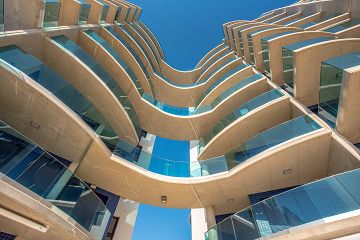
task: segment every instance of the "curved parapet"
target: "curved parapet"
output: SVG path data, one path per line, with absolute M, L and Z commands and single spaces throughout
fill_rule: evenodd
M 49 38 L 46 38 L 44 44 L 43 59 L 46 64 L 60 74 L 76 88 L 83 95 L 99 110 L 109 123 L 120 138 L 130 143 L 136 144 L 139 140 L 134 126 L 124 108 L 114 94 L 102 81 L 99 77 L 92 72 L 86 65 L 64 49 L 63 49 Z
M 56 97 L 39 84 L 38 84 L 29 77 L 1 60 L 0 75 L 1 88 L 0 97 L 0 115 L 2 120 L 9 122 L 19 131 L 26 136 L 50 151 L 65 158 L 71 159 L 76 162 L 80 162 L 94 134 L 90 130 L 81 119 Z M 61 143 L 57 142 L 58 139 L 64 139 Z
M 3 157 L 0 168 L 0 180 L 1 184 L 0 197 L 1 202 L 0 213 L 0 230 L 13 233 L 17 236 L 42 240 L 51 239 L 100 239 L 105 233 L 111 214 L 104 204 L 90 188 L 73 173 L 78 163 L 70 163 L 63 159 L 59 160 L 47 152 L 12 128 L 0 121 L 0 143 L 2 147 L 0 150 Z
M 220 44 L 208 52 L 198 63 L 195 67 L 195 68 L 199 68 L 200 67 L 206 62 L 216 53 L 225 49 L 226 49 L 226 47 L 225 43 L 222 43 Z
M 257 32 L 262 30 L 269 29 L 277 27 L 282 27 L 279 25 L 275 25 L 271 24 L 273 25 L 268 25 L 252 26 L 241 31 L 241 35 L 243 48 L 243 54 L 246 60 L 249 62 L 253 61 L 254 63 L 253 54 L 253 49 L 252 40 L 251 36 L 248 36 L 250 33 Z
M 283 64 L 282 47 L 288 45 L 299 42 L 311 39 L 322 38 L 328 37 L 333 38 L 334 34 L 330 33 L 311 31 L 304 31 L 306 32 L 301 32 L 289 34 L 272 39 L 268 41 L 269 57 L 269 67 L 271 78 L 274 82 L 280 86 L 284 85 L 284 71 Z
M 315 105 L 319 103 L 320 72 L 321 67 L 320 63 L 325 60 L 330 58 L 352 52 L 360 51 L 360 39 L 341 39 L 328 41 L 315 44 L 298 49 L 294 51 L 293 61 L 296 69 L 296 73 L 294 73 L 294 81 L 296 85 L 294 96 L 301 102 L 307 106 Z M 312 62 L 309 62 L 310 58 Z
M 332 239 L 345 236 L 353 238 L 352 234 L 356 234 L 353 239 L 357 238 L 359 230 L 358 224 L 360 217 L 359 190 L 354 185 L 360 178 L 360 169 L 342 173 L 297 187 L 259 202 L 234 214 L 212 227 L 205 235 L 207 239 L 214 240 L 239 236 L 245 240 L 252 240 L 261 238 L 272 239 L 313 239 L 318 237 L 324 239 Z
M 160 44 L 157 39 L 152 32 L 143 22 L 139 21 L 137 23 L 150 37 L 155 44 L 161 56 L 161 59 L 165 60 L 165 54 L 164 56 L 163 50 Z
M 264 104 L 250 112 L 241 116 L 224 128 L 218 126 L 220 132 L 212 137 L 208 137 L 207 143 L 204 148 L 200 153 L 197 159 L 202 160 L 223 155 L 227 153 L 247 140 L 260 132 L 287 121 L 292 118 L 290 107 L 290 99 L 287 97 L 281 97 Z M 262 121 L 265 117 L 268 121 Z
M 263 57 L 263 51 L 265 50 L 263 44 L 262 39 L 265 37 L 275 35 L 280 35 L 290 33 L 303 31 L 302 29 L 290 27 L 280 27 L 278 28 L 273 28 L 262 31 L 255 34 L 252 37 L 253 50 L 254 54 L 255 65 L 258 71 L 263 72 L 265 71 Z

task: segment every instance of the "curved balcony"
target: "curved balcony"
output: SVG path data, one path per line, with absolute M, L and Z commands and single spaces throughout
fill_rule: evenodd
M 228 54 L 227 55 L 228 51 L 224 51 L 214 56 L 205 64 L 200 67 L 190 71 L 180 71 L 175 69 L 170 66 L 164 61 L 160 60 L 159 66 L 155 65 L 154 61 L 151 61 L 154 55 L 150 50 L 147 43 L 141 36 L 138 32 L 129 25 L 116 25 L 119 27 L 118 32 L 122 30 L 123 34 L 127 35 L 126 40 L 133 43 L 131 44 L 136 46 L 143 51 L 137 51 L 143 53 L 146 57 L 150 63 L 152 67 L 152 72 L 154 72 L 160 77 L 164 80 L 172 84 L 180 86 L 184 86 L 195 83 L 201 75 L 203 73 L 209 74 L 214 67 L 215 62 L 221 63 L 220 59 L 224 59 L 221 61 L 227 61 L 231 57 L 235 56 L 232 54 Z
M 240 180 L 251 171 L 263 167 L 263 163 L 267 162 L 269 157 L 284 161 L 286 161 L 278 156 L 295 151 L 313 152 L 318 150 L 317 146 L 322 141 L 322 148 L 329 143 L 329 131 L 321 131 L 285 142 L 287 148 L 275 146 L 253 157 L 251 161 L 246 161 L 228 172 L 223 158 L 219 160 L 205 161 L 187 164 L 187 172 L 194 176 L 205 176 L 211 174 L 215 174 L 212 178 L 193 178 L 190 182 L 189 178 L 175 178 L 158 175 L 153 172 L 171 175 L 184 176 L 184 172 L 179 172 L 179 163 L 174 164 L 172 160 L 158 160 L 144 151 L 140 151 L 138 160 L 130 157 L 133 149 L 118 145 L 112 150 L 105 146 L 102 140 L 93 133 L 89 132 L 89 136 L 83 138 L 82 140 L 91 136 L 92 140 L 84 148 L 84 154 L 77 173 L 84 179 L 106 189 L 110 189 L 117 194 L 133 200 L 151 204 L 160 205 L 159 196 L 168 195 L 167 207 L 200 207 L 204 204 L 210 204 L 216 206 L 224 206 L 226 200 L 218 202 L 212 193 L 205 191 L 207 185 L 215 183 L 224 186 L 230 186 L 228 182 L 229 178 L 243 186 Z M 40 142 L 48 142 L 46 134 L 61 123 L 54 120 L 54 124 L 49 124 L 50 118 L 45 118 L 41 123 L 41 131 L 34 131 L 29 125 L 25 129 L 30 136 L 36 136 Z M 238 209 L 241 199 L 249 194 L 248 192 L 235 192 L 233 196 L 236 200 L 233 205 L 228 205 L 227 210 L 232 211 Z M 322 163 L 316 168 L 313 163 L 311 168 L 317 172 L 310 171 L 304 174 L 309 179 L 313 179 L 324 173 L 320 168 L 327 165 Z M 55 147 L 59 148 L 69 141 L 69 135 L 58 136 Z M 72 130 L 71 134 L 78 136 L 88 128 L 84 124 Z M 325 154 L 321 161 L 325 160 L 329 149 L 324 147 L 320 154 Z M 155 159 L 143 168 L 138 166 L 144 163 L 149 159 Z M 21 128 L 25 124 L 21 121 L 15 125 Z M 42 102 L 51 103 L 48 98 L 43 98 Z M 203 199 L 203 204 L 198 201 L 196 195 Z M 276 188 L 276 185 L 269 185 L 266 189 Z M 69 152 L 69 159 L 73 159 L 73 153 Z M 247 182 L 249 191 L 255 191 L 249 186 L 250 182 Z M 214 187 L 212 191 L 219 191 L 218 187 Z M 314 163 L 312 154 L 309 159 Z M 5 113 L 3 106 L 0 104 L 3 113 Z M 141 155 L 146 161 L 141 162 Z M 1 82 L 5 81 L 3 73 Z M 6 103 L 17 100 L 13 98 Z M 149 184 L 154 187 L 149 190 Z M 178 196 L 185 196 L 184 200 Z M 70 119 L 69 124 L 75 121 Z M 277 168 L 282 164 L 273 166 Z M 231 192 L 231 188 L 225 191 Z M 124 161 L 128 158 L 133 160 Z M 21 98 L 16 101 L 23 101 Z M 8 91 L 14 89 L 10 87 Z M 24 89 L 19 87 L 19 91 Z M 136 156 L 135 151 L 132 156 Z M 319 159 L 319 154 L 315 157 Z M 150 165 L 155 164 L 154 168 Z M 242 202 L 241 206 L 246 203 Z M 23 106 L 27 104 L 19 104 Z M 304 162 L 300 164 L 308 164 Z
M 339 237 L 345 234 L 357 233 L 356 224 L 360 218 L 359 214 L 360 206 L 359 190 L 356 184 L 360 179 L 360 170 L 353 170 L 323 179 L 295 188 L 262 201 L 238 212 L 227 218 L 211 228 L 205 235 L 205 239 L 210 240 L 228 240 L 237 239 L 250 240 L 262 238 L 271 239 L 281 239 L 285 236 L 292 239 L 312 239 L 318 236 L 328 236 L 332 238 Z M 342 227 L 341 231 L 336 226 L 340 224 Z
M 137 23 L 149 36 L 155 44 L 161 56 L 161 59 L 165 59 L 165 57 L 161 46 L 157 39 L 152 32 L 143 22 L 139 21 L 137 21 Z
M 224 75 L 227 70 L 230 70 L 242 62 L 240 60 L 234 62 L 232 58 L 232 61 L 229 60 L 224 62 L 224 61 L 219 62 L 217 67 L 212 71 L 203 77 L 195 84 L 189 84 L 187 87 L 174 85 L 171 83 L 167 82 L 160 77 L 155 75 L 149 82 L 152 88 L 155 93 L 157 100 L 165 103 L 171 105 L 178 107 L 188 107 L 194 106 L 194 101 L 198 96 L 198 95 L 202 93 L 203 89 L 214 81 L 220 78 L 224 79 Z M 111 47 L 110 54 L 114 55 L 117 51 L 109 45 L 111 44 L 114 46 L 115 41 L 118 39 L 122 39 L 120 35 L 115 31 L 109 27 L 105 29 L 107 30 L 102 29 L 100 31 L 100 35 L 106 35 L 106 30 L 110 31 L 113 37 L 107 36 L 106 40 L 107 44 L 101 42 L 102 46 L 107 45 L 106 49 L 108 52 Z M 123 62 L 119 62 L 121 66 L 125 69 L 131 68 L 128 64 Z M 122 59 L 127 59 L 129 54 L 122 53 Z M 102 40 L 93 37 L 93 40 L 97 42 Z M 150 91 L 146 91 L 147 94 L 151 96 Z M 140 68 L 136 71 L 141 72 Z M 97 35 L 96 33 L 92 33 L 92 35 Z M 140 95 L 144 92 L 140 91 Z M 129 74 L 130 78 L 132 76 Z
M 31 228 L 27 229 L 27 233 L 33 236 L 39 235 L 50 238 L 60 234 L 56 228 L 61 229 L 66 229 L 69 233 L 62 233 L 63 237 L 71 235 L 85 236 L 89 235 L 95 239 L 101 239 L 105 232 L 107 225 L 110 220 L 111 214 L 101 200 L 92 191 L 89 186 L 76 176 L 73 172 L 74 167 L 68 168 L 67 162 L 62 162 L 16 131 L 4 123 L 0 121 L 0 172 L 7 177 L 1 176 L 2 187 L 16 187 L 16 191 L 26 195 L 20 202 L 19 198 L 14 198 L 12 204 L 6 207 L 11 211 L 17 212 L 16 206 L 22 205 L 28 207 L 28 211 L 20 213 L 29 219 L 40 218 L 36 220 L 45 226 L 40 232 Z M 1 192 L 10 198 L 14 195 L 10 192 Z M 2 206 L 6 205 L 6 201 L 2 201 Z M 33 200 L 27 200 L 29 196 Z M 42 205 L 38 206 L 41 201 Z
M 29 85 L 33 88 L 33 91 L 42 91 L 36 89 L 38 84 L 47 89 L 47 93 L 49 101 L 52 101 L 52 93 L 62 103 L 57 106 L 63 109 L 70 109 L 89 126 L 88 127 L 98 134 L 107 145 L 116 143 L 121 141 L 118 136 L 124 141 L 127 141 L 133 144 L 137 144 L 138 138 L 135 134 L 136 140 L 129 139 L 124 136 L 123 132 L 118 133 L 112 129 L 110 125 L 100 112 L 98 112 L 94 106 L 74 88 L 52 69 L 35 57 L 22 51 L 21 49 L 15 46 L 10 46 L 8 47 L 3 47 L 0 51 L 0 58 L 5 61 L 10 65 L 19 69 L 23 72 L 20 75 L 26 74 L 31 80 Z M 66 115 L 70 115 L 72 114 L 65 111 L 60 117 L 60 119 L 64 119 Z M 87 144 L 85 140 L 89 137 L 82 137 L 83 139 L 78 143 Z M 117 109 L 113 109 L 113 112 L 120 110 L 120 106 L 117 106 Z M 94 63 L 91 58 L 88 58 L 88 63 Z M 51 119 L 52 114 L 48 114 L 47 119 Z M 14 104 L 13 100 L 8 103 Z M 97 73 L 102 69 L 99 67 Z M 74 118 L 71 121 L 77 122 Z M 58 53 L 57 57 L 61 57 Z M 61 105 L 66 104 L 66 107 Z M 34 123 L 36 128 L 37 124 Z M 127 121 L 129 120 L 127 116 Z
M 199 152 L 201 153 L 206 146 L 214 137 L 231 124 L 238 119 L 255 109 L 283 96 L 285 95 L 280 91 L 276 89 L 264 93 L 250 100 L 238 108 L 230 114 L 223 118 L 214 126 L 212 128 L 206 135 L 200 138 L 199 145 Z M 249 77 L 249 81 L 242 81 L 243 85 L 252 83 L 254 80 Z

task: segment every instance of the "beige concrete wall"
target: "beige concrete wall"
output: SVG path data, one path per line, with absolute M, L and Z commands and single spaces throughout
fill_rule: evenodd
M 360 167 L 359 154 L 359 150 L 355 147 L 347 140 L 343 137 L 333 132 L 330 147 L 330 151 L 328 167 L 328 176 L 332 175 L 358 168 Z
M 132 37 L 125 32 L 119 27 L 115 25 L 114 28 L 115 31 L 131 46 L 139 57 L 143 63 L 150 75 L 154 75 L 154 72 L 151 66 L 150 61 L 145 55 L 145 54 L 142 50 L 136 43 Z
M 265 25 L 267 24 L 259 23 L 247 23 L 240 26 L 234 28 L 234 32 L 236 45 L 236 52 L 239 57 L 244 56 L 243 48 L 242 50 L 241 48 L 240 42 L 241 34 L 241 30 L 251 26 L 260 26 Z
M 198 157 L 199 160 L 204 160 L 226 154 L 252 137 L 263 131 L 276 126 L 291 119 L 290 103 L 289 98 L 284 97 L 262 106 L 250 112 L 232 123 L 215 136 L 205 147 Z M 263 121 L 266 117 L 267 121 Z
M 5 31 L 9 31 L 21 29 L 35 29 L 41 26 L 43 13 L 42 14 L 43 5 L 42 1 L 36 0 L 4 0 L 4 19 Z
M 334 57 L 342 55 L 351 52 L 360 50 L 360 39 L 340 39 L 320 43 L 305 47 L 294 51 L 294 66 L 296 70 L 294 74 L 294 79 L 295 89 L 294 94 L 297 99 L 305 105 L 308 106 L 318 104 L 319 98 L 320 74 L 320 63 L 325 60 Z
M 159 64 L 156 59 L 155 56 L 151 50 L 149 46 L 146 42 L 136 30 L 128 24 L 123 25 L 142 46 L 143 48 L 147 53 L 150 58 L 150 59 L 148 60 L 152 62 L 154 66 L 156 71 L 161 72 L 161 70 L 159 66 Z
M 321 14 L 322 16 L 321 12 L 317 12 L 317 13 L 312 14 L 308 16 L 302 18 L 297 21 L 286 25 L 286 26 L 291 27 L 299 27 L 310 22 L 316 21 L 321 19 Z
M 132 70 L 139 81 L 141 86 L 144 90 L 145 92 L 151 96 L 153 96 L 153 94 L 149 83 L 145 75 L 136 59 L 135 59 L 127 48 L 108 31 L 105 28 L 101 28 L 99 32 L 99 36 L 100 36 L 118 53 L 131 69 Z
M 248 38 L 247 34 L 254 31 L 263 29 L 271 27 L 272 28 L 278 27 L 278 25 L 261 25 L 259 26 L 255 26 L 248 28 L 244 29 L 246 30 L 241 31 L 241 35 L 243 47 L 243 54 L 247 62 L 250 62 L 251 60 L 250 55 L 250 51 L 248 42 Z
M 274 34 L 291 31 L 295 32 L 299 32 L 303 31 L 302 29 L 291 27 L 281 27 L 279 28 L 274 28 L 262 31 L 262 32 L 257 33 L 252 37 L 253 43 L 253 47 L 255 63 L 256 69 L 261 72 L 265 72 L 265 68 L 263 58 L 261 42 L 261 39 L 265 37 L 270 36 Z
M 49 38 L 47 38 L 44 45 L 43 58 L 44 63 L 55 71 L 67 81 L 85 97 L 107 121 L 116 133 L 120 139 L 135 145 L 137 144 L 139 140 L 131 120 L 123 107 L 117 98 L 101 79 L 88 67 L 82 62 L 76 58 Z
M 59 26 L 77 25 L 78 23 L 80 13 L 81 5 L 78 1 L 72 0 L 61 0 L 61 6 L 59 16 Z
M 0 70 L 1 77 L 0 106 L 0 118 L 12 126 L 24 135 L 48 150 L 58 155 L 70 160 L 80 162 L 94 134 L 79 117 L 64 104 L 47 90 L 25 75 L 15 76 L 1 67 Z M 31 126 L 35 124 L 41 127 L 37 129 Z
M 211 104 L 213 101 L 227 90 L 234 86 L 236 84 L 240 82 L 250 76 L 254 74 L 255 74 L 251 66 L 249 66 L 228 77 L 226 81 L 224 81 L 216 87 L 209 93 L 206 96 L 201 102 L 198 106 L 204 106 L 208 104 Z
M 279 37 L 268 41 L 269 49 L 269 57 L 270 61 L 269 62 L 270 66 L 271 78 L 277 85 L 282 86 L 284 83 L 283 67 L 282 52 L 282 47 L 289 45 L 293 43 L 304 41 L 310 39 L 322 37 L 333 37 L 334 35 L 330 33 L 321 32 L 317 32 L 313 31 L 314 32 L 304 32 L 294 33 Z
M 0 190 L 0 200 L 1 204 L 0 211 L 0 231 L 12 234 L 23 239 L 33 240 L 31 239 L 46 240 L 50 239 L 57 240 L 69 239 L 74 240 L 91 240 L 93 239 L 85 229 L 63 212 L 39 196 L 2 174 L 1 173 L 0 178 L 1 187 Z
M 360 143 L 360 106 L 359 101 L 360 81 L 360 67 L 358 66 L 345 70 L 344 73 L 342 83 L 340 98 L 338 113 L 336 123 L 336 128 L 341 134 L 354 143 Z
M 115 240 L 131 240 L 133 231 L 137 217 L 139 205 L 139 203 L 129 200 L 121 198 L 120 198 L 119 202 L 116 208 L 114 215 L 115 217 L 119 217 L 119 221 L 113 238 Z
M 195 67 L 196 68 L 197 68 L 201 66 L 206 62 L 212 57 L 213 57 L 214 54 L 222 49 L 225 49 L 227 46 L 223 43 L 220 44 L 208 52 L 198 63 Z
M 326 20 L 314 25 L 304 29 L 307 31 L 314 31 L 319 30 L 331 25 L 336 24 L 336 23 L 349 18 L 350 16 L 350 14 L 349 13 L 345 13 L 341 15 L 330 19 Z
M 158 51 L 157 47 L 145 30 L 143 30 L 136 22 L 132 23 L 132 27 L 144 38 L 151 49 L 155 50 L 153 51 L 158 60 L 162 59 L 162 58 L 159 51 Z
M 165 59 L 165 56 L 162 48 L 156 37 L 152 32 L 145 24 L 140 21 L 138 23 L 145 32 L 152 38 L 154 42 L 157 47 L 157 48 L 160 53 L 162 59 Z
M 91 4 L 91 8 L 90 9 L 87 23 L 90 24 L 98 24 L 100 21 L 101 16 L 103 8 L 103 5 L 99 2 L 96 0 L 87 0 L 88 3 Z

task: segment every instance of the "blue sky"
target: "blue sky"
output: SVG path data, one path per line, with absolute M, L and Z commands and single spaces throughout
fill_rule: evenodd
M 244 19 L 254 19 L 264 12 L 293 3 L 295 0 L 206 0 L 129 0 L 143 8 L 141 19 L 152 31 L 159 41 L 164 51 L 167 62 L 174 67 L 183 70 L 192 69 L 205 54 L 217 45 L 220 44 L 223 37 L 222 28 L 222 24 L 231 20 Z M 133 240 L 191 240 L 191 231 L 189 221 L 190 210 L 170 209 L 166 209 L 142 204 L 140 207 L 133 235 Z M 168 139 L 157 138 L 154 149 L 154 154 L 169 159 L 185 161 L 189 159 L 189 146 L 188 142 L 167 140 Z

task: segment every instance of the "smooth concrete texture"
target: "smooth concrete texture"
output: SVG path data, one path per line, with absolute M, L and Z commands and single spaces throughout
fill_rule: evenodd
M 259 23 L 244 23 L 246 24 L 241 24 L 241 25 L 236 27 L 233 29 L 234 33 L 235 40 L 236 46 L 235 45 L 237 55 L 240 56 L 244 56 L 244 49 L 240 47 L 243 43 L 242 37 L 241 34 L 241 30 L 243 30 L 247 28 L 249 28 L 253 26 L 267 26 L 267 24 Z M 240 40 L 241 38 L 241 42 L 240 44 Z
M 47 37 L 44 44 L 43 59 L 44 63 L 50 67 L 58 73 L 83 95 L 102 115 L 121 139 L 132 144 L 137 144 L 139 140 L 136 133 L 135 128 L 124 108 L 116 97 L 106 85 L 91 69 L 69 52 L 54 41 Z M 95 99 L 94 96 L 98 96 Z
M 150 47 L 144 39 L 133 27 L 128 24 L 123 24 L 124 28 L 128 30 L 131 34 L 139 43 L 146 52 L 150 59 L 148 60 L 152 62 L 152 64 L 155 68 L 154 70 L 158 71 L 156 72 L 161 72 L 161 67 L 160 69 L 159 63 L 156 58 L 154 54 L 151 50 Z
M 59 26 L 65 26 L 74 25 L 78 25 L 81 7 L 81 3 L 75 0 L 61 0 L 61 6 L 59 16 Z
M 42 2 L 41 0 L 30 0 L 26 1 L 14 0 L 4 0 L 4 27 L 5 31 L 11 31 L 21 29 L 35 29 L 41 27 L 43 17 Z
M 212 58 L 214 54 L 218 52 L 227 48 L 225 44 L 225 43 L 222 42 L 222 43 L 217 46 L 211 50 L 201 59 L 200 60 L 198 63 L 195 67 L 195 68 L 199 68 L 200 67 L 211 58 Z
M 311 32 L 305 31 L 307 32 L 302 32 L 294 33 L 283 36 L 278 37 L 268 41 L 269 55 L 270 72 L 272 81 L 281 87 L 284 83 L 284 80 L 282 52 L 282 47 L 289 45 L 294 43 L 316 38 L 325 37 L 333 38 L 335 36 L 331 33 L 319 32 L 313 31 L 309 31 Z
M 114 234 L 113 240 L 131 240 L 132 235 L 135 224 L 137 218 L 138 210 L 140 204 L 136 202 L 129 200 L 121 198 L 120 199 L 115 211 L 114 216 L 119 218 L 119 221 L 116 230 Z
M 90 24 L 99 24 L 103 8 L 103 4 L 96 0 L 87 0 L 88 3 L 91 4 L 91 7 L 89 12 L 88 19 L 87 23 Z
M 287 24 L 286 26 L 289 27 L 299 27 L 311 22 L 314 22 L 320 20 L 321 18 L 322 13 L 321 12 L 317 12 L 317 13 L 312 14 L 308 16 L 302 18 L 292 23 Z
M 236 47 L 234 43 L 234 37 L 235 37 L 233 33 L 233 29 L 238 26 L 240 26 L 247 23 L 252 23 L 252 21 L 240 20 L 232 22 L 231 23 L 223 24 L 223 27 L 224 35 L 227 37 L 229 44 L 228 44 L 230 48 L 231 49 L 235 51 L 236 49 Z
M 48 150 L 58 155 L 76 162 L 80 162 L 95 134 L 89 128 L 79 117 L 57 98 L 43 87 L 24 74 L 20 73 L 17 75 L 1 67 L 0 72 L 1 91 L 0 92 L 0 118 L 5 122 L 11 124 L 14 128 L 33 141 Z M 37 129 L 31 126 L 35 124 L 41 127 Z
M 316 24 L 307 28 L 304 29 L 307 31 L 314 31 L 323 29 L 336 23 L 349 18 L 350 16 L 350 14 L 349 13 L 345 13 L 340 15 L 329 19 Z
M 297 138 L 257 155 L 250 160 L 236 167 L 230 171 L 205 177 L 191 178 L 182 178 L 168 177 L 149 172 L 113 155 L 101 144 L 100 140 L 95 140 L 89 149 L 77 172 L 82 179 L 93 183 L 105 189 L 109 189 L 116 194 L 135 201 L 158 206 L 184 208 L 202 208 L 213 204 L 216 215 L 240 210 L 249 205 L 248 194 L 302 184 L 327 176 L 327 165 L 331 136 L 331 131 L 322 129 L 304 136 Z M 167 196 L 167 204 L 162 204 L 160 200 L 162 195 Z M 292 174 L 285 175 L 281 172 L 285 169 L 292 169 Z
M 132 70 L 139 81 L 141 86 L 145 92 L 151 96 L 155 96 L 151 89 L 150 84 L 145 74 L 137 61 L 126 47 L 118 40 L 108 31 L 104 28 L 100 28 L 99 33 L 98 31 L 99 36 L 103 38 L 122 58 Z
M 4 175 L 0 173 L 0 195 L 1 209 L 5 209 L 11 213 L 11 214 L 0 215 L 0 230 L 29 240 L 35 239 L 44 240 L 54 239 L 55 240 L 72 240 L 90 240 L 94 239 L 89 234 L 89 232 L 72 219 L 66 214 L 48 202 L 31 191 L 25 188 L 16 182 Z M 44 228 L 39 229 L 35 226 L 44 226 Z
M 342 83 L 338 113 L 336 123 L 336 128 L 342 135 L 348 139 L 353 143 L 360 143 L 360 105 L 359 101 L 360 81 L 360 66 L 345 69 L 344 72 Z
M 161 59 L 165 60 L 165 56 L 162 48 L 160 44 L 157 39 L 152 32 L 143 22 L 139 21 L 138 23 L 141 28 L 149 35 L 155 44 L 160 54 L 161 58 Z
M 245 29 L 241 31 L 241 35 L 243 47 L 243 53 L 246 60 L 246 61 L 250 63 L 251 62 L 249 45 L 248 40 L 248 34 L 254 31 L 260 30 L 262 29 L 271 28 L 280 27 L 280 25 L 276 25 L 272 24 L 273 25 L 267 25 L 253 26 Z
M 255 74 L 252 67 L 248 66 L 228 77 L 226 80 L 222 82 L 209 92 L 205 97 L 200 103 L 199 106 L 204 106 L 208 104 L 210 104 L 217 98 L 226 91 L 230 89 L 236 84 L 249 77 Z
M 286 16 L 288 17 L 281 18 L 281 19 L 274 22 L 272 23 L 277 24 L 286 24 L 286 22 L 287 22 L 299 19 L 301 16 L 301 12 L 296 12 L 296 13 Z
M 252 38 L 253 44 L 254 57 L 256 69 L 261 72 L 265 72 L 262 50 L 261 39 L 265 37 L 280 33 L 292 31 L 293 32 L 299 32 L 303 31 L 302 29 L 291 27 L 282 27 L 278 28 L 274 28 L 270 29 L 254 34 Z
M 270 23 L 275 22 L 283 18 L 287 17 L 287 13 L 285 12 L 281 13 L 280 13 L 276 15 L 266 19 L 260 22 Z
M 162 58 L 159 51 L 158 51 L 157 47 L 150 36 L 148 35 L 146 31 L 141 28 L 136 22 L 135 22 L 130 25 L 143 37 L 143 38 L 149 46 L 155 55 L 158 60 L 160 61 Z
M 204 160 L 226 154 L 252 137 L 263 131 L 276 126 L 293 118 L 290 107 L 290 99 L 287 97 L 281 97 L 254 110 L 233 122 L 216 135 L 205 147 L 198 157 L 199 160 Z
M 321 62 L 331 58 L 360 50 L 360 39 L 354 39 L 341 39 L 328 41 L 315 44 L 298 49 L 294 51 L 293 56 L 294 66 L 296 70 L 294 73 L 294 85 L 295 83 L 294 95 L 300 102 L 307 106 L 318 104 L 319 100 L 320 74 L 321 66 Z
M 355 210 L 343 214 L 339 214 L 331 217 L 325 218 L 305 224 L 287 229 L 276 233 L 267 237 L 259 238 L 262 240 L 286 240 L 290 239 L 299 240 L 317 240 L 340 239 L 358 239 L 356 235 L 352 237 L 348 235 L 353 235 L 359 233 L 360 229 L 359 225 L 360 215 L 360 210 Z
M 208 230 L 207 221 L 206 223 L 205 209 L 203 208 L 198 208 L 194 209 L 191 209 L 190 219 L 191 225 L 191 233 L 192 231 L 191 239 L 194 240 L 203 240 L 204 238 L 204 233 Z

